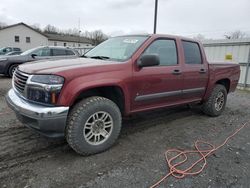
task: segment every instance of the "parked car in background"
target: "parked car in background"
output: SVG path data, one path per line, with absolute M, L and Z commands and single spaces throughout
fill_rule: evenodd
M 9 52 L 4 55 L 6 56 L 15 55 L 19 55 L 24 52 L 20 51 L 11 51 L 13 52 Z
M 3 74 L 12 77 L 15 70 L 17 66 L 24 63 L 29 62 L 40 60 L 51 59 L 58 59 L 75 58 L 79 57 L 79 56 L 78 52 L 70 48 L 64 47 L 54 47 L 46 46 L 47 47 L 42 46 L 44 47 L 39 47 L 28 50 L 24 52 L 19 55 L 6 56 L 0 57 L 0 74 Z
M 2 47 L 4 48 L 0 48 L 0 55 L 5 55 L 10 52 L 21 52 L 21 49 L 20 48 L 12 47 Z

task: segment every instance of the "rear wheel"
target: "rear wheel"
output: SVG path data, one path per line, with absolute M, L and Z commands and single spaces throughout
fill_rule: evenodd
M 213 90 L 210 96 L 207 101 L 203 104 L 203 112 L 208 115 L 211 116 L 219 116 L 224 110 L 226 104 L 227 96 L 227 91 L 224 85 L 217 84 Z
M 75 106 L 74 106 L 69 115 L 66 130 L 66 138 L 69 145 L 78 153 L 82 155 L 88 155 L 98 153 L 106 150 L 112 146 L 118 138 L 121 128 L 121 115 L 120 111 L 118 107 L 115 103 L 108 99 L 101 97 L 91 97 L 81 101 Z
M 11 65 L 9 68 L 8 72 L 8 76 L 13 77 L 13 75 L 18 65 Z

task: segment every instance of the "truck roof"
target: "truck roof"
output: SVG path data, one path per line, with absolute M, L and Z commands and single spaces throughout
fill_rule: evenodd
M 127 34 L 129 35 L 124 35 L 114 36 L 117 37 L 131 37 L 135 36 L 133 37 L 140 36 L 150 37 L 159 38 L 163 37 L 166 38 L 174 38 L 182 40 L 194 41 L 195 42 L 201 42 L 195 39 L 181 36 L 177 35 L 161 34 Z

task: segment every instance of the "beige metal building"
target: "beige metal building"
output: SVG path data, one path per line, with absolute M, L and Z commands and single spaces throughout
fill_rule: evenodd
M 245 38 L 241 39 L 233 39 L 215 40 L 211 40 L 203 41 L 203 43 L 208 61 L 212 62 L 215 61 L 234 61 L 240 64 L 241 70 L 241 74 L 239 82 L 239 87 L 250 89 L 250 58 L 250 38 Z

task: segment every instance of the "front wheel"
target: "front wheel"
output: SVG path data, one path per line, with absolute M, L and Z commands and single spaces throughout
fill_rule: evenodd
M 221 114 L 224 110 L 226 104 L 227 96 L 227 91 L 224 85 L 218 84 L 216 84 L 210 96 L 206 102 L 205 101 L 202 107 L 204 113 L 208 115 L 213 117 L 221 115 Z
M 9 77 L 13 77 L 13 75 L 18 65 L 11 65 L 8 71 L 8 75 Z
M 66 138 L 69 145 L 78 153 L 82 155 L 88 155 L 92 154 L 99 153 L 106 150 L 112 146 L 118 138 L 121 128 L 121 114 L 119 109 L 117 105 L 112 101 L 108 99 L 101 97 L 91 97 L 81 101 L 76 105 L 74 106 L 69 115 L 66 128 Z

